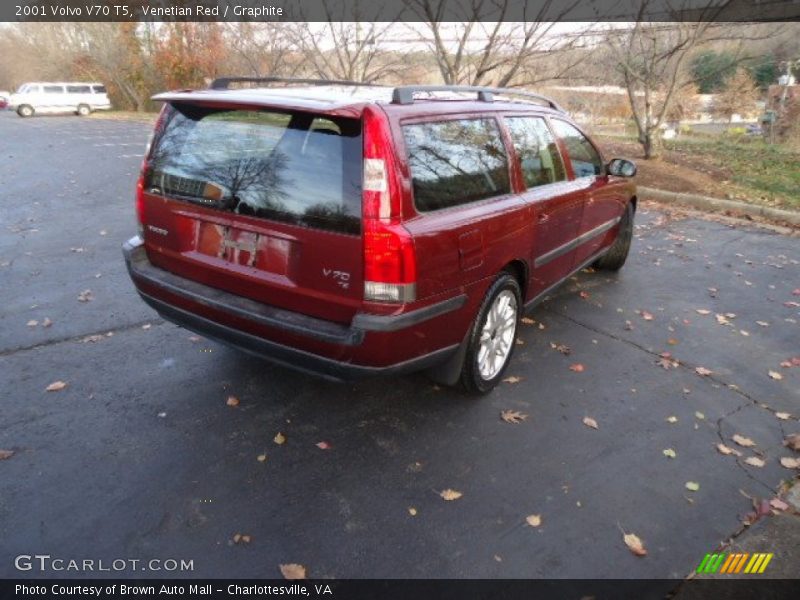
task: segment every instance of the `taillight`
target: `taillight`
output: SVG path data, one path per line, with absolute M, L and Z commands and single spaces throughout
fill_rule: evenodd
M 364 280 L 364 299 L 372 301 L 403 303 L 416 300 L 416 261 L 413 240 L 409 232 L 402 226 L 402 211 L 400 190 L 396 177 L 396 172 L 390 134 L 386 120 L 378 108 L 366 107 L 364 113 L 363 207 Z
M 143 236 L 144 230 L 144 185 L 145 177 L 143 169 L 137 182 L 136 190 L 135 205 L 138 230 L 140 236 Z
M 144 214 L 145 207 L 144 190 L 149 163 L 153 140 L 165 123 L 169 112 L 169 105 L 164 105 L 161 110 L 155 124 L 153 131 L 148 139 L 145 150 L 144 157 L 140 170 L 140 174 L 136 186 L 135 206 L 139 235 L 142 236 L 144 232 L 145 215 Z

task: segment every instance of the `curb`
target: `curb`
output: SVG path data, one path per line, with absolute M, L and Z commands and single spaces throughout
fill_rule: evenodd
M 637 186 L 638 193 L 644 199 L 648 199 L 665 202 L 672 202 L 685 205 L 704 210 L 709 210 L 721 212 L 728 211 L 733 211 L 754 216 L 760 216 L 775 221 L 784 222 L 800 227 L 800 212 L 791 211 L 730 200 L 690 194 L 673 192 L 641 186 Z

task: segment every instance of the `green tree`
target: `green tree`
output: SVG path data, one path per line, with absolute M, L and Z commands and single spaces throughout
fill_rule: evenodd
M 727 80 L 735 73 L 738 62 L 736 56 L 728 52 L 719 52 L 712 50 L 704 50 L 696 55 L 693 59 L 691 65 L 692 74 L 698 86 L 699 93 L 703 94 L 714 93 L 723 89 Z

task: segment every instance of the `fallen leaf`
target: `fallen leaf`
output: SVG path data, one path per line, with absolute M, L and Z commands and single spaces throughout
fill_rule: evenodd
M 461 492 L 451 489 L 446 489 L 441 491 L 439 495 L 446 501 L 453 501 L 461 498 L 463 494 Z
M 729 447 L 722 443 L 718 443 L 716 446 L 717 450 L 722 454 L 726 455 L 730 455 L 732 454 L 737 456 L 741 456 L 741 452 Z
M 94 299 L 94 297 L 93 292 L 89 289 L 83 291 L 78 295 L 77 299 L 81 302 L 88 302 Z
M 704 413 L 697 411 L 695 413 L 695 417 L 700 420 L 704 420 L 705 418 L 705 417 Z
M 768 373 L 769 377 L 773 379 L 774 380 L 782 380 L 783 378 L 782 374 L 778 372 L 770 370 Z
M 774 498 L 770 500 L 770 506 L 777 510 L 781 511 L 785 511 L 789 509 L 789 505 L 785 502 L 778 498 Z
M 81 343 L 86 343 L 90 342 L 93 343 L 104 340 L 105 336 L 97 334 L 93 335 L 90 335 L 86 337 L 81 340 Z
M 47 328 L 51 326 L 53 322 L 52 321 L 50 318 L 45 318 L 42 322 L 42 327 Z
M 241 537 L 241 541 L 244 543 L 249 544 L 251 541 L 251 536 L 246 534 L 243 534 Z
M 732 436 L 732 440 L 739 445 L 743 447 L 752 447 L 756 445 L 756 444 L 752 439 L 742 436 L 739 434 L 735 434 Z
M 142 325 L 141 329 L 142 328 L 144 330 L 148 330 L 153 326 L 149 323 Z
M 668 370 L 671 368 L 675 369 L 679 367 L 679 362 L 667 356 L 662 355 L 662 357 L 657 360 L 656 364 L 666 370 Z M 668 355 L 670 353 L 663 353 Z
M 778 413 L 775 413 L 776 418 L 777 418 L 781 420 L 787 420 L 791 419 L 791 414 L 789 413 L 781 412 L 776 412 Z
M 160 412 L 156 415 L 160 418 L 166 418 L 167 414 L 168 413 L 161 411 L 163 412 Z
M 283 564 L 279 565 L 280 570 L 284 578 L 288 580 L 298 580 L 306 578 L 306 569 L 303 565 L 291 563 L 293 564 Z
M 202 339 L 198 336 L 191 336 L 187 339 L 190 341 L 194 343 L 202 341 L 200 340 Z
M 769 323 L 764 321 L 756 321 L 757 324 L 762 327 L 768 327 L 769 325 Z
M 676 345 L 680 342 L 676 339 L 674 338 L 670 338 L 667 340 L 667 344 L 670 345 Z
M 668 422 L 673 424 L 678 422 L 678 418 L 675 416 L 669 416 L 666 420 Z
M 624 534 L 624 542 L 631 551 L 631 552 L 637 556 L 646 556 L 647 552 L 643 545 L 642 541 L 636 535 L 631 533 L 632 534 Z
M 668 448 L 663 450 L 663 454 L 668 458 L 674 459 L 677 455 L 673 448 Z
M 655 317 L 650 313 L 646 311 L 642 311 L 641 314 L 642 318 L 647 321 L 652 321 Z
M 29 320 L 26 325 L 29 327 L 35 327 L 39 324 L 37 320 Z
M 331 445 L 327 442 L 325 441 L 321 441 L 315 444 L 319 449 L 323 450 L 327 450 L 331 449 Z
M 514 424 L 518 424 L 527 419 L 528 415 L 514 410 L 502 410 L 501 413 L 501 419 L 508 423 Z
M 412 516 L 416 516 L 417 514 L 417 509 L 413 507 L 409 507 L 408 509 L 408 513 Z
M 712 372 L 712 371 L 708 369 L 701 366 L 695 369 L 696 373 L 702 376 L 707 376 L 713 373 Z
M 796 433 L 786 436 L 784 441 L 784 445 L 795 451 L 800 451 L 800 433 Z
M 579 294 L 580 297 L 584 299 L 588 299 L 590 296 L 590 294 L 589 293 L 585 291 L 581 291 Z
M 570 366 L 571 367 L 568 368 L 574 372 L 578 372 L 578 373 L 582 372 L 586 369 L 585 368 L 582 364 L 578 363 L 577 363 Z
M 712 312 L 710 310 L 704 309 L 696 309 L 696 312 L 701 315 L 708 315 Z
M 685 483 L 685 488 L 689 490 L 694 492 L 699 491 L 700 487 L 699 483 L 690 481 Z
M 235 533 L 232 539 L 232 541 L 237 544 L 241 541 L 242 535 L 239 533 Z
M 522 323 L 527 325 L 531 325 L 535 324 L 535 320 L 532 319 L 528 317 L 523 317 L 521 320 Z
M 229 395 L 226 401 L 226 405 L 230 407 L 235 407 L 239 405 L 240 403 L 239 399 L 236 397 L 231 395 L 230 397 Z
M 262 463 L 266 461 L 267 459 L 267 455 L 265 454 L 261 454 L 257 456 L 257 461 Z
M 0 449 L 0 460 L 5 460 L 11 458 L 15 453 L 15 451 L 9 450 L 4 450 Z
M 286 437 L 280 432 L 278 432 L 275 436 L 273 440 L 275 444 L 281 445 L 285 443 L 286 439 Z
M 571 354 L 571 349 L 567 345 L 563 344 L 557 344 L 551 341 L 550 346 L 551 348 L 567 356 Z
M 719 325 L 720 324 L 729 324 L 729 322 L 726 316 L 720 314 L 716 314 L 716 319 Z
M 761 459 L 752 455 L 751 457 L 747 457 L 744 461 L 748 465 L 756 467 L 764 467 L 766 463 Z
M 784 457 L 780 457 L 780 464 L 784 467 L 788 469 L 800 469 L 800 458 Z
M 541 515 L 533 514 L 526 517 L 526 521 L 528 525 L 535 528 L 541 526 Z
M 625 330 L 629 331 L 633 330 L 633 325 L 631 321 L 627 320 L 625 322 Z
M 60 391 L 67 387 L 67 384 L 61 380 L 54 382 L 47 386 L 46 391 L 49 392 L 55 392 Z
M 508 377 L 503 379 L 503 382 L 511 384 L 515 384 L 523 380 L 519 377 L 515 376 L 510 376 Z
M 592 418 L 587 416 L 583 418 L 583 422 L 586 426 L 597 430 L 598 429 L 598 425 L 595 419 Z

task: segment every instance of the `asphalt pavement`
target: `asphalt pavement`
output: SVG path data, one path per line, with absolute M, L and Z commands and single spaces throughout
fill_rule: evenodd
M 136 295 L 125 269 L 119 245 L 136 231 L 132 194 L 150 124 L 66 116 L 24 119 L 0 112 L 0 448 L 15 452 L 0 467 L 0 577 L 86 577 L 92 573 L 17 571 L 14 556 L 39 553 L 66 559 L 193 560 L 191 572 L 123 571 L 117 576 L 280 577 L 279 564 L 301 563 L 312 578 L 683 578 L 738 529 L 754 498 L 769 498 L 796 473 L 779 465 L 784 435 L 800 431 L 800 367 L 780 366 L 800 354 L 800 239 L 763 229 L 671 215 L 649 205 L 640 208 L 630 261 L 619 274 L 581 273 L 528 316 L 506 382 L 482 399 L 434 385 L 421 375 L 337 385 L 281 368 L 200 338 L 158 318 Z M 641 538 L 648 556 L 635 556 L 623 543 L 623 531 Z M 501 420 L 504 409 L 528 415 L 517 425 Z M 754 442 L 750 448 L 732 441 L 735 433 Z M 460 491 L 461 497 L 446 502 L 440 492 Z M 44 391 L 54 381 L 67 384 L 61 391 Z M 762 458 L 764 467 L 746 464 L 747 457 Z M 743 455 L 719 453 L 721 443 Z M 536 528 L 525 518 L 539 515 Z

